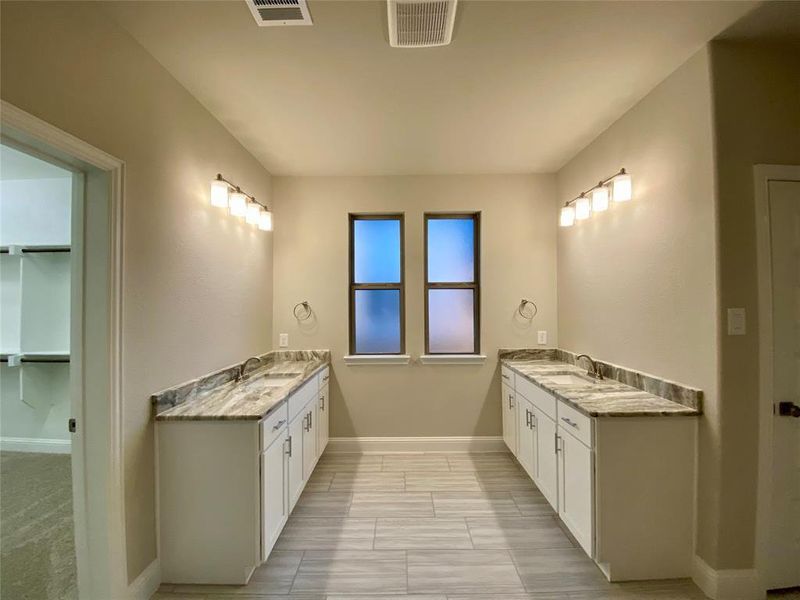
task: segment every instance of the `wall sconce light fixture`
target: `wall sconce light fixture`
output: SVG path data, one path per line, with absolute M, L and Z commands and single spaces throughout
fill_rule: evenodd
M 257 226 L 261 230 L 272 231 L 272 214 L 268 207 L 257 201 L 255 197 L 242 191 L 240 187 L 225 179 L 220 173 L 211 183 L 210 201 L 213 207 L 227 208 L 232 216 L 244 218 L 246 223 Z
M 630 176 L 623 167 L 619 172 L 601 181 L 595 186 L 581 193 L 575 198 L 565 203 L 560 212 L 560 227 L 571 227 L 576 220 L 588 219 L 592 213 L 606 211 L 609 206 L 609 198 L 616 202 L 624 202 L 632 199 L 632 181 Z

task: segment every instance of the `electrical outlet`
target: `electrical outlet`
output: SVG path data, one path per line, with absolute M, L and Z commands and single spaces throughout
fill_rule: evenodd
M 283 333 L 279 334 L 279 347 L 284 348 L 285 348 L 289 346 L 289 338 L 288 333 Z
M 538 333 L 537 338 L 538 344 L 543 345 L 547 344 L 547 331 L 545 330 L 539 330 Z
M 727 334 L 732 336 L 735 335 L 746 335 L 746 312 L 744 308 L 727 308 Z

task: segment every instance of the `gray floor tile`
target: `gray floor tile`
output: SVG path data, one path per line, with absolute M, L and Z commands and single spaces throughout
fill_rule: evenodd
M 305 553 L 292 586 L 292 593 L 315 592 L 369 594 L 367 593 L 401 594 L 406 592 L 406 568 L 405 553 L 401 551 L 343 551 L 311 551 Z
M 406 472 L 405 477 L 405 489 L 410 492 L 415 491 L 480 491 L 480 487 L 476 478 L 474 472 L 447 472 L 438 473 L 430 472 Z
M 450 469 L 448 461 L 446 457 L 441 455 L 415 454 L 409 454 L 405 455 L 385 455 L 382 467 L 382 471 L 403 471 L 428 472 L 449 471 Z
M 536 518 L 522 518 L 516 517 L 498 518 L 494 517 L 486 518 L 479 518 L 471 517 L 466 519 L 470 534 L 475 548 L 492 549 L 531 548 L 571 548 L 575 546 L 565 535 L 552 517 Z
M 508 552 L 500 550 L 479 550 L 419 551 L 408 551 L 408 580 L 409 592 L 459 593 L 467 592 L 479 594 L 499 594 L 525 591 Z
M 375 534 L 375 549 L 469 549 L 473 548 L 465 521 L 460 519 L 406 518 L 399 519 L 378 519 Z
M 304 516 L 313 517 L 347 516 L 352 498 L 353 494 L 349 492 L 338 492 L 314 493 L 307 490 L 302 493 L 291 515 L 298 517 Z
M 523 516 L 529 517 L 548 516 L 556 514 L 543 494 L 537 490 L 533 491 L 516 490 L 512 490 L 511 495 L 513 499 Z
M 481 489 L 485 491 L 538 491 L 532 480 L 523 471 L 514 472 L 492 471 L 475 471 L 475 475 L 479 483 Z
M 326 600 L 448 600 L 447 596 L 443 595 L 413 594 L 406 594 L 398 595 L 394 594 L 388 595 L 375 595 L 329 594 Z
M 444 517 L 493 516 L 522 516 L 518 508 L 509 492 L 434 492 L 432 496 L 435 513 L 437 518 Z
M 336 472 L 330 487 L 330 491 L 369 491 L 402 492 L 405 488 L 405 482 L 404 473 L 400 472 L 359 472 L 355 473 L 345 472 Z
M 473 454 L 466 454 L 448 455 L 447 459 L 452 471 L 471 471 L 488 470 L 517 472 L 521 469 L 518 464 L 510 454 L 498 453 L 485 454 L 487 455 Z
M 299 517 L 291 516 L 276 543 L 276 550 L 326 550 L 341 549 L 364 550 L 372 549 L 375 530 L 375 519 L 340 518 L 326 517 Z
M 608 582 L 593 561 L 580 548 L 559 548 L 557 549 L 516 549 L 510 550 L 518 571 L 527 591 L 532 592 L 564 592 L 594 590 L 608 590 L 615 586 Z
M 412 493 L 400 492 L 396 493 L 374 492 L 354 492 L 349 517 L 434 517 L 433 504 L 430 493 Z

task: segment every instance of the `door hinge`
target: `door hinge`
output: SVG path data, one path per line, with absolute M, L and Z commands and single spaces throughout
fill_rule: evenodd
M 77 428 L 77 423 L 75 418 L 69 418 L 68 423 L 68 431 L 71 433 L 75 433 Z
M 796 417 L 800 418 L 800 406 L 797 405 L 790 401 L 785 401 L 783 402 L 779 402 L 778 407 L 778 414 L 781 416 L 787 416 Z

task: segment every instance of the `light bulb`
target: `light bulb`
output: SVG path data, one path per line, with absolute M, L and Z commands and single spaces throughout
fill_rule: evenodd
M 228 184 L 224 181 L 216 179 L 211 181 L 211 190 L 210 201 L 212 206 L 224 208 L 228 206 L 228 191 L 229 193 Z
M 265 210 L 261 212 L 259 219 L 258 228 L 261 230 L 267 231 L 271 231 L 273 226 L 272 223 L 272 214 L 269 210 Z
M 622 202 L 632 200 L 632 181 L 630 175 L 623 173 L 614 178 L 612 182 L 613 187 L 612 190 L 612 197 L 615 202 Z
M 247 205 L 247 207 L 245 219 L 248 224 L 257 225 L 260 219 L 260 214 L 262 209 L 260 205 L 254 202 L 252 202 Z
M 247 197 L 242 192 L 237 190 L 229 195 L 229 211 L 232 216 L 241 217 L 245 217 L 247 210 Z
M 560 226 L 565 227 L 569 227 L 574 224 L 575 216 L 575 209 L 571 206 L 565 206 L 561 208 L 560 217 Z
M 585 196 L 581 196 L 576 200 L 575 205 L 575 219 L 580 220 L 588 219 L 591 214 L 591 202 L 589 198 Z
M 591 211 L 595 212 L 600 212 L 608 209 L 609 201 L 609 189 L 603 185 L 596 188 L 592 191 Z

